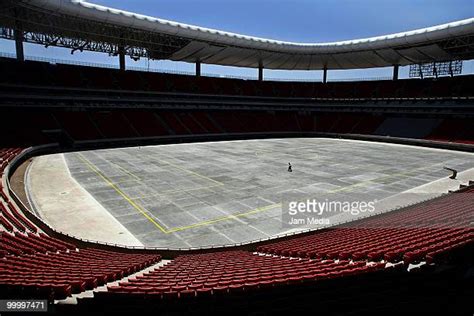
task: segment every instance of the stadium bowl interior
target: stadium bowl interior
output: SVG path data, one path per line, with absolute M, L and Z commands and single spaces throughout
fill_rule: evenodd
M 462 60 L 473 59 L 474 20 L 470 19 L 407 33 L 340 43 L 339 48 L 247 38 L 219 31 L 210 40 L 207 29 L 190 27 L 125 12 L 104 9 L 86 2 L 36 0 L 32 1 L 2 1 L 1 37 L 16 41 L 16 55 L 0 57 L 0 298 L 10 301 L 39 300 L 47 312 L 59 314 L 112 313 L 204 314 L 225 313 L 254 314 L 292 313 L 314 311 L 329 315 L 405 313 L 469 314 L 473 313 L 474 195 L 474 75 L 455 75 Z M 285 200 L 323 199 L 378 200 L 373 214 L 336 214 L 326 223 L 291 226 L 288 222 Z M 121 69 L 25 59 L 22 42 L 66 47 L 75 50 L 95 50 L 119 57 Z M 125 56 L 195 62 L 196 76 L 125 69 Z M 393 80 L 325 82 L 328 70 L 354 68 L 394 66 Z M 290 64 L 295 68 L 324 70 L 323 82 L 291 82 L 263 80 L 263 68 L 288 69 Z M 201 63 L 253 67 L 260 74 L 258 80 L 207 77 L 200 74 Z M 398 67 L 413 64 L 435 65 L 434 78 L 398 79 Z M 229 49 L 227 59 L 216 45 Z M 145 56 L 132 56 L 134 52 L 146 52 Z M 396 50 L 398 61 L 391 59 Z

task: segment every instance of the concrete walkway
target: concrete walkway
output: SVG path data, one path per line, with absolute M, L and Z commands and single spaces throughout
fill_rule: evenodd
M 42 219 L 51 226 L 58 230 L 81 238 L 111 243 L 122 244 L 130 246 L 143 246 L 141 242 L 137 239 L 81 186 L 71 176 L 63 154 L 58 155 L 42 156 L 34 159 L 25 176 L 26 189 L 30 203 Z

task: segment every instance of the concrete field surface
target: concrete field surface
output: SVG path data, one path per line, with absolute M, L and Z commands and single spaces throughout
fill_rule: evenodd
M 67 232 L 82 231 L 81 238 L 89 234 L 92 240 L 96 234 L 88 228 L 87 221 L 77 221 L 76 228 L 66 216 L 64 226 L 57 222 L 58 210 L 47 207 L 55 202 L 68 209 L 68 203 L 74 203 L 74 210 L 88 207 L 87 214 L 109 212 L 115 220 L 103 220 L 104 228 L 109 224 L 134 236 L 121 239 L 124 243 L 135 238 L 144 246 L 166 248 L 183 248 L 247 242 L 314 227 L 306 225 L 290 227 L 284 223 L 282 216 L 282 202 L 296 197 L 318 198 L 329 195 L 332 199 L 370 200 L 385 201 L 385 209 L 401 206 L 407 201 L 402 193 L 420 187 L 418 200 L 458 187 L 460 180 L 445 180 L 450 174 L 443 166 L 457 169 L 466 179 L 474 174 L 474 154 L 410 146 L 360 141 L 316 138 L 280 139 L 229 141 L 151 146 L 77 152 L 37 157 L 43 162 L 33 163 L 27 177 L 44 176 L 44 166 L 49 166 L 49 177 L 68 168 L 70 176 L 101 206 L 95 208 L 89 199 L 85 204 L 67 194 L 60 195 L 61 186 L 57 184 L 55 189 L 46 181 L 27 181 L 32 201 L 46 221 L 53 216 L 56 220 L 54 226 Z M 331 224 L 365 215 L 344 214 L 345 218 L 335 216 Z M 290 161 L 294 172 L 286 171 Z M 44 198 L 51 201 L 53 195 L 53 203 L 43 203 Z M 58 157 L 64 155 L 65 165 Z M 433 182 L 435 191 L 429 189 Z

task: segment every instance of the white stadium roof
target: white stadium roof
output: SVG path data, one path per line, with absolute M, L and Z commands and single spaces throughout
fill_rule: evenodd
M 148 56 L 152 58 L 191 62 L 199 61 L 203 63 L 232 66 L 257 67 L 261 64 L 264 68 L 275 69 L 299 69 L 303 70 L 332 69 L 346 69 L 380 67 L 396 65 L 404 65 L 437 61 L 473 58 L 474 18 L 411 31 L 368 38 L 326 43 L 302 43 L 281 41 L 238 34 L 175 22 L 102 6 L 79 0 L 32 0 L 16 2 L 24 9 L 46 12 L 51 16 L 70 18 L 85 22 L 89 21 L 121 28 L 126 31 L 133 30 L 163 36 L 174 41 L 173 48 L 167 47 L 166 53 L 156 54 L 150 52 Z M 55 25 L 59 29 L 66 29 L 59 20 Z M 137 45 L 136 41 L 132 44 Z

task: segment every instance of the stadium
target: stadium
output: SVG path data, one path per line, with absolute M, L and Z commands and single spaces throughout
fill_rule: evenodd
M 0 0 L 0 39 L 14 43 L 15 54 L 0 56 L 0 312 L 68 314 L 234 314 L 319 313 L 323 315 L 414 314 L 472 315 L 474 311 L 474 75 L 463 73 L 463 65 L 474 60 L 474 18 L 394 34 L 326 43 L 296 43 L 238 34 L 186 24 L 76 0 Z M 87 52 L 102 53 L 118 60 L 118 68 L 28 58 L 24 47 L 31 44 L 65 49 L 77 54 Z M 129 68 L 126 61 L 139 59 L 183 62 L 193 66 L 192 75 Z M 380 80 L 330 81 L 332 71 L 390 67 L 391 77 Z M 207 65 L 249 68 L 257 74 L 253 79 L 208 76 L 201 71 Z M 270 71 L 320 71 L 320 80 L 271 80 L 264 75 Z M 409 78 L 400 78 L 401 71 L 409 68 Z

